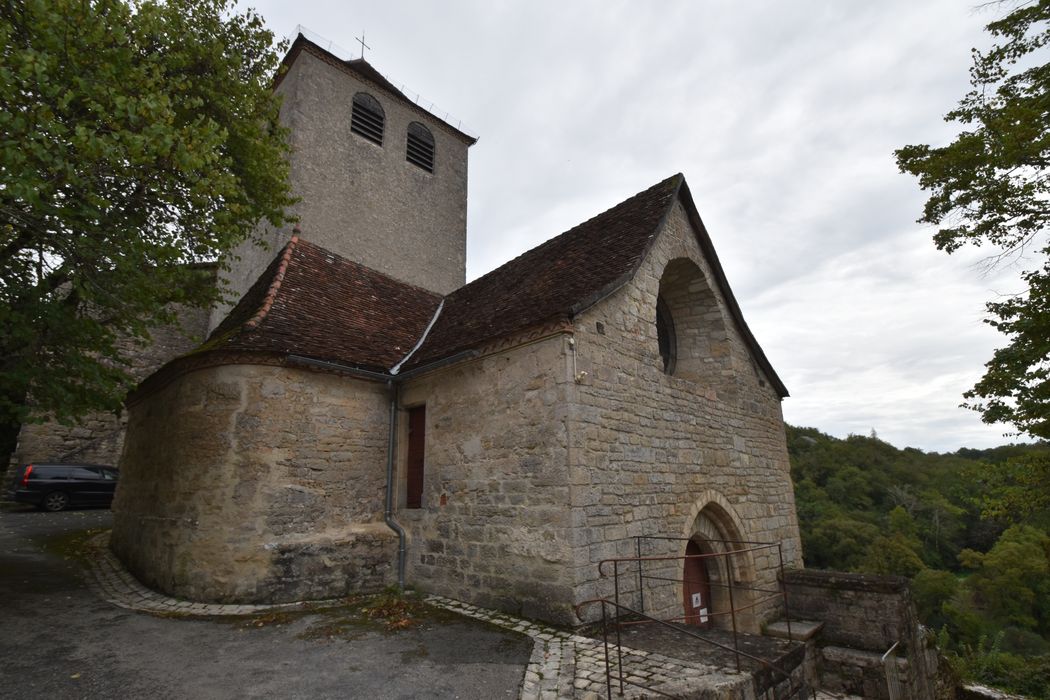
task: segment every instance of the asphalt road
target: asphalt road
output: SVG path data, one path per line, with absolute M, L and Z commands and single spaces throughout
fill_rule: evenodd
M 159 699 L 256 698 L 476 698 L 480 700 L 516 698 L 533 643 L 528 638 L 448 613 L 423 614 L 412 628 L 392 631 L 351 607 L 329 611 L 204 620 L 158 617 L 114 607 L 94 595 L 84 584 L 82 564 L 73 555 L 80 532 L 109 527 L 112 515 L 106 510 L 86 510 L 58 513 L 0 510 L 0 698 L 142 698 Z

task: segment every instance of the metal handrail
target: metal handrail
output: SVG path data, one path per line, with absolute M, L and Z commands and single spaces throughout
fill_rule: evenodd
M 693 538 L 658 535 L 635 535 L 636 556 L 604 559 L 598 563 L 599 577 L 606 576 L 603 566 L 611 561 L 613 567 L 615 603 L 619 603 L 619 563 L 633 561 L 637 563 L 638 593 L 640 607 L 645 610 L 645 579 L 660 580 L 666 579 L 643 575 L 643 562 L 714 558 L 721 557 L 725 559 L 726 572 L 729 579 L 728 584 L 715 583 L 728 589 L 733 630 L 734 644 L 737 644 L 737 628 L 733 595 L 734 587 L 732 579 L 733 575 L 730 563 L 730 555 L 741 554 L 776 547 L 778 556 L 779 579 L 781 583 L 779 592 L 784 604 L 784 614 L 789 641 L 794 641 L 792 628 L 787 587 L 784 583 L 784 563 L 782 542 L 773 542 L 725 539 L 707 539 L 708 543 L 718 543 L 724 545 L 752 545 L 745 548 L 695 555 L 642 556 L 642 540 L 657 540 L 681 542 L 690 542 Z M 752 589 L 750 587 L 737 585 L 736 588 Z M 669 580 L 686 582 L 685 578 Z
M 624 667 L 621 629 L 626 624 L 619 619 L 619 611 L 627 611 L 642 618 L 627 624 L 646 624 L 655 622 L 733 653 L 736 660 L 736 669 L 740 672 L 740 656 L 751 659 L 789 680 L 791 676 L 768 661 L 740 651 L 736 614 L 740 611 L 754 609 L 772 600 L 774 596 L 765 596 L 737 609 L 734 590 L 752 591 L 769 594 L 779 594 L 783 601 L 784 620 L 787 625 L 787 639 L 794 641 L 791 616 L 784 579 L 783 547 L 781 543 L 759 542 L 741 539 L 707 539 L 708 544 L 721 546 L 722 551 L 696 554 L 642 556 L 643 539 L 664 540 L 668 542 L 690 542 L 691 537 L 676 537 L 661 535 L 634 535 L 635 557 L 611 557 L 597 562 L 598 577 L 609 576 L 606 567 L 612 564 L 613 598 L 593 598 L 576 605 L 576 614 L 583 618 L 579 611 L 589 603 L 602 602 L 602 631 L 606 655 L 606 683 L 611 697 L 612 692 L 606 608 L 606 602 L 616 611 L 616 642 L 619 690 L 624 691 Z M 728 590 L 730 611 L 708 613 L 709 616 L 729 616 L 732 622 L 733 646 L 728 646 L 678 627 L 670 622 L 681 619 L 690 620 L 690 615 L 662 620 L 646 614 L 646 580 L 664 580 L 684 583 L 695 582 L 685 576 L 674 578 L 646 574 L 644 568 L 646 561 L 672 561 L 692 559 L 723 559 L 729 578 L 727 582 L 707 581 L 709 586 L 717 586 Z M 778 591 L 756 586 L 742 586 L 733 582 L 733 555 L 777 548 L 780 587 Z M 635 610 L 621 603 L 621 588 L 618 581 L 623 567 L 628 574 L 637 575 L 637 598 L 639 610 Z M 804 697 L 805 685 L 804 680 L 796 690 Z M 624 565 L 633 561 L 634 565 L 628 570 Z
M 672 555 L 637 557 L 618 557 L 603 559 L 598 564 L 599 575 L 602 576 L 608 575 L 603 571 L 603 566 L 608 563 L 652 561 L 663 561 L 687 559 L 692 559 L 715 558 L 755 551 L 755 547 L 746 549 L 728 550 L 722 552 L 692 555 Z
M 732 586 L 738 589 L 781 595 L 780 589 L 772 589 L 755 587 L 729 583 L 723 583 L 719 581 L 707 581 L 708 585 L 715 587 L 726 588 Z M 688 583 L 699 583 L 697 580 L 683 578 L 682 579 L 656 576 L 648 574 L 644 574 L 641 578 L 648 580 Z
M 602 604 L 603 641 L 605 648 L 607 687 L 608 697 L 612 697 L 611 673 L 610 669 L 606 625 L 605 605 L 611 605 L 618 609 L 664 626 L 674 631 L 734 653 L 737 661 L 737 670 L 740 671 L 740 656 L 746 657 L 779 674 L 785 679 L 790 679 L 790 673 L 753 654 L 740 651 L 738 647 L 730 647 L 685 629 L 605 598 L 595 598 L 580 602 L 574 608 L 576 614 L 579 619 L 584 620 L 581 610 L 586 606 L 598 603 Z M 620 693 L 622 696 L 624 683 L 649 690 L 668 697 L 673 697 L 653 688 L 641 685 L 624 679 L 622 665 L 622 646 L 619 634 L 619 623 L 617 623 L 617 653 L 619 668 Z M 796 692 L 804 697 L 804 680 Z
M 902 693 L 895 652 L 900 643 L 899 639 L 882 655 L 881 660 L 886 685 L 887 695 L 890 700 L 900 700 Z
M 720 539 L 716 540 L 707 540 L 712 542 L 716 542 L 736 544 L 740 544 L 759 545 L 767 547 L 779 546 L 780 542 L 755 541 L 728 539 Z M 694 538 L 686 537 L 679 537 L 652 535 L 635 535 L 634 539 L 646 539 L 676 541 L 690 541 Z

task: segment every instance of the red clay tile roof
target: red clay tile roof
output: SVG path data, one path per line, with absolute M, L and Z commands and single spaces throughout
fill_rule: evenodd
M 537 247 L 444 297 L 399 281 L 294 237 L 208 339 L 191 357 L 215 351 L 274 357 L 300 356 L 390 376 L 390 369 L 405 360 L 399 372 L 420 368 L 547 322 L 570 319 L 615 291 L 635 275 L 676 201 L 682 202 L 737 328 L 781 398 L 788 393 L 746 325 L 684 180 L 679 173 Z
M 393 279 L 369 268 L 341 257 L 301 239 L 293 238 L 248 292 L 198 351 L 259 352 L 298 356 L 338 363 L 370 371 L 384 372 L 408 354 L 425 330 L 441 300 L 439 295 Z
M 675 175 L 533 249 L 448 295 L 441 314 L 425 341 L 403 369 L 408 370 L 532 326 L 559 318 L 569 318 L 625 283 L 641 262 L 670 210 L 683 177 Z
M 682 202 L 734 322 L 756 360 L 781 398 L 788 396 L 788 390 L 771 365 L 747 325 L 723 271 L 709 235 L 700 218 L 683 175 L 677 174 L 529 251 L 447 296 L 440 315 L 423 343 L 401 369 L 409 371 L 522 330 L 560 318 L 569 319 L 614 292 L 634 276 L 676 201 Z

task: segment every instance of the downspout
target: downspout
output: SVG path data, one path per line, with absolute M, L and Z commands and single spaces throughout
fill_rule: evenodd
M 394 463 L 396 455 L 397 419 L 400 388 L 397 375 L 402 365 L 421 347 L 440 315 L 444 304 L 444 299 L 442 299 L 425 329 L 413 348 L 396 364 L 389 370 L 390 376 L 387 385 L 391 392 L 389 423 L 386 486 L 386 497 L 384 521 L 398 536 L 398 588 L 403 592 L 405 588 L 406 534 L 403 528 L 393 517 L 394 497 Z
M 338 371 L 372 380 L 384 380 L 391 393 L 386 476 L 386 492 L 384 516 L 385 524 L 397 534 L 399 542 L 398 553 L 398 585 L 400 590 L 404 592 L 407 549 L 407 537 L 403 527 L 394 519 L 394 466 L 397 449 L 398 408 L 401 382 L 417 375 L 466 359 L 476 357 L 479 353 L 475 350 L 464 351 L 434 362 L 417 367 L 410 371 L 396 376 L 399 369 L 419 347 L 422 342 L 422 338 L 407 356 L 390 370 L 390 375 L 316 359 L 293 355 L 286 356 L 291 365 L 309 366 Z M 427 329 L 429 331 L 441 310 L 441 305 Z
M 388 444 L 386 484 L 386 498 L 384 518 L 385 522 L 398 536 L 399 543 L 398 554 L 398 587 L 403 593 L 405 586 L 406 535 L 403 527 L 393 518 L 394 484 L 394 466 L 396 450 L 397 422 L 399 395 L 399 384 L 392 379 L 387 383 L 391 391 Z

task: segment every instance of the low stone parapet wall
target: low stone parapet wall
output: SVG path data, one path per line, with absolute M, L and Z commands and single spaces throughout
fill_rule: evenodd
M 824 622 L 824 628 L 818 639 L 819 653 L 816 660 L 822 687 L 832 691 L 860 695 L 866 698 L 888 699 L 896 697 L 922 699 L 933 698 L 937 665 L 936 652 L 928 643 L 926 632 L 919 623 L 906 579 L 900 577 L 813 570 L 789 570 L 783 576 L 791 618 Z M 887 680 L 887 663 L 899 682 L 899 696 Z

